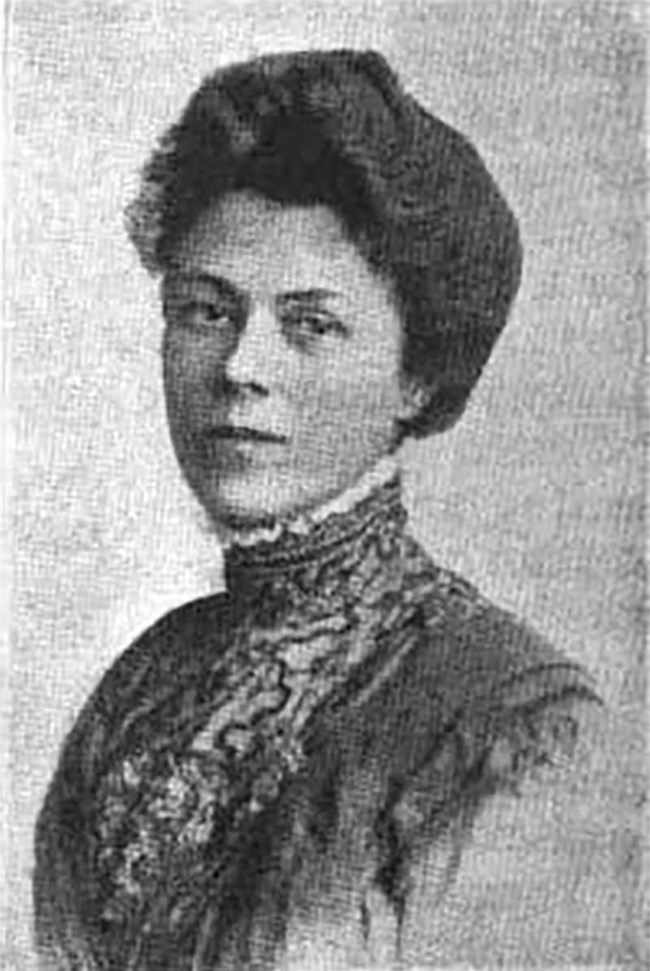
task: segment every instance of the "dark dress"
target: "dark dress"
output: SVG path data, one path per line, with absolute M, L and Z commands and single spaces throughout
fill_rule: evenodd
M 227 551 L 225 593 L 194 601 L 168 614 L 138 638 L 105 675 L 67 738 L 37 826 L 35 888 L 37 938 L 45 967 L 161 971 L 280 967 L 289 924 L 308 920 L 324 901 L 359 924 L 361 936 L 373 933 L 369 893 L 379 894 L 396 918 L 397 935 L 409 902 L 412 863 L 429 847 L 452 832 L 442 889 L 452 882 L 478 812 L 495 794 L 516 786 L 528 771 L 572 746 L 576 730 L 572 699 L 598 702 L 586 673 L 511 616 L 483 599 L 473 586 L 433 563 L 407 531 L 398 476 L 380 485 L 350 510 L 329 516 L 303 536 L 288 530 L 274 541 Z

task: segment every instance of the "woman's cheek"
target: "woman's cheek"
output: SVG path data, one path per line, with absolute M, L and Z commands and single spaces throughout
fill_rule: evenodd
M 168 407 L 172 407 L 177 417 L 188 416 L 198 411 L 204 411 L 210 405 L 207 400 L 216 384 L 215 378 L 221 363 L 208 344 L 178 335 L 165 340 L 163 351 L 163 369 L 165 389 L 168 402 Z
M 355 461 L 362 461 L 366 451 L 375 449 L 386 436 L 387 430 L 391 428 L 394 408 L 392 398 L 387 395 L 385 385 L 380 382 L 370 384 L 364 376 L 360 381 L 321 385 L 316 394 L 314 389 L 303 401 L 299 414 L 299 433 L 296 437 L 296 444 L 314 461 L 335 463 L 353 457 Z

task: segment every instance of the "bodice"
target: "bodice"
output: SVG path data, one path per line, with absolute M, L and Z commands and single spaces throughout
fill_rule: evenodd
M 40 824 L 42 855 L 54 854 L 63 868 L 69 907 L 61 890 L 57 906 L 69 912 L 59 920 L 73 922 L 99 968 L 205 971 L 218 967 L 222 951 L 247 946 L 256 918 L 265 911 L 269 954 L 282 943 L 293 886 L 338 842 L 343 795 L 358 788 L 360 873 L 380 890 L 400 917 L 408 887 L 407 859 L 417 841 L 434 839 L 461 804 L 467 782 L 496 741 L 514 725 L 532 754 L 545 746 L 528 715 L 541 698 L 589 690 L 579 670 L 486 601 L 470 583 L 435 565 L 409 533 L 398 473 L 392 473 L 308 522 L 285 524 L 252 542 L 233 542 L 225 556 L 226 592 L 175 610 L 138 639 L 105 676 L 68 739 Z

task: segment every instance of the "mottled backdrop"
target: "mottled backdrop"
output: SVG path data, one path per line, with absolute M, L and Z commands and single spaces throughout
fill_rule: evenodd
M 131 636 L 167 608 L 220 584 L 220 559 L 180 481 L 167 439 L 159 382 L 160 323 L 156 291 L 123 236 L 121 210 L 156 134 L 171 121 L 202 76 L 219 64 L 268 50 L 340 45 L 380 48 L 421 102 L 474 139 L 519 217 L 527 256 L 523 287 L 514 314 L 464 420 L 454 432 L 407 450 L 408 484 L 414 523 L 430 551 L 480 584 L 488 595 L 529 618 L 557 644 L 592 667 L 606 700 L 621 713 L 621 757 L 628 767 L 630 806 L 640 795 L 643 684 L 642 359 L 643 327 L 643 44 L 638 8 L 630 4 L 376 2 L 228 2 L 23 0 L 13 4 L 8 47 L 14 133 L 8 259 L 16 423 L 13 644 L 13 857 L 9 968 L 29 969 L 31 828 L 62 738 L 94 682 Z

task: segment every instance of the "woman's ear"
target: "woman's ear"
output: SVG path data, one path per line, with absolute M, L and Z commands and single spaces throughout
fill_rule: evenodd
M 401 407 L 398 416 L 399 421 L 403 422 L 407 422 L 414 418 L 416 414 L 422 410 L 430 398 L 432 393 L 431 389 L 426 389 L 417 381 L 413 379 L 409 379 L 404 381 L 402 388 L 401 399 Z

